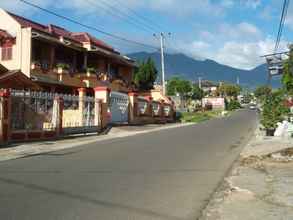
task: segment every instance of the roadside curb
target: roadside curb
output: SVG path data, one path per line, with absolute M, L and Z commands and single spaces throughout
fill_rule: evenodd
M 114 134 L 102 135 L 98 136 L 84 137 L 79 138 L 79 140 L 75 140 L 73 143 L 71 139 L 64 140 L 50 141 L 46 141 L 35 143 L 29 143 L 23 144 L 19 146 L 8 148 L 0 149 L 0 162 L 27 157 L 39 155 L 57 151 L 78 147 L 87 144 L 97 143 L 102 141 L 113 140 L 121 138 L 129 137 L 159 131 L 178 128 L 195 125 L 194 123 L 186 123 L 182 124 L 174 124 L 166 126 L 140 131 L 124 131 Z
M 257 134 L 260 124 L 259 122 L 255 125 L 254 130 L 250 135 L 247 141 L 244 145 L 243 148 L 236 159 L 234 161 L 223 177 L 223 179 L 218 185 L 215 189 L 214 192 L 210 195 L 210 199 L 208 200 L 206 205 L 202 210 L 200 217 L 199 216 L 198 220 L 204 220 L 208 219 L 207 217 L 209 214 L 210 209 L 212 209 L 213 204 L 215 200 L 218 200 L 218 194 L 223 191 L 226 187 L 227 183 L 226 179 L 228 178 L 237 167 L 242 157 L 242 154 L 245 150 L 250 144 L 251 142 L 255 141 L 256 138 L 258 133 Z

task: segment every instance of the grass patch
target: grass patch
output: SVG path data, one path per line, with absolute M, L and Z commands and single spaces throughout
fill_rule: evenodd
M 189 112 L 182 113 L 181 123 L 182 122 L 187 122 L 198 123 L 206 121 L 219 116 L 221 113 L 222 112 L 214 111 L 209 111 L 205 112 L 197 112 L 193 113 Z

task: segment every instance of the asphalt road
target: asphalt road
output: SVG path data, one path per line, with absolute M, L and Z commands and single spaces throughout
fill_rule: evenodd
M 218 186 L 254 130 L 256 123 L 257 117 L 255 112 L 246 110 L 235 113 L 229 118 L 212 120 L 208 122 L 192 126 L 167 130 L 129 137 L 106 141 L 57 152 L 0 163 L 0 220 L 6 220 L 115 220 L 179 220 L 196 219 L 204 208 L 213 192 Z

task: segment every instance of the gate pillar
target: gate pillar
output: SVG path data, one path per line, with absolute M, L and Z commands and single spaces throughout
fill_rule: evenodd
M 138 98 L 137 100 L 138 94 L 134 92 L 131 92 L 127 95 L 129 95 L 129 122 L 130 124 L 134 124 L 136 122 L 136 118 L 138 114 Z
M 107 126 L 110 121 L 108 109 L 109 109 L 110 97 L 110 95 L 111 89 L 107 87 L 96 87 L 95 90 L 95 100 L 96 105 L 100 105 L 95 107 L 96 111 L 95 113 L 97 114 L 97 111 L 99 115 L 96 115 L 95 118 L 95 123 L 99 125 L 102 128 L 108 127 Z M 101 110 L 98 110 L 99 109 Z
M 78 89 L 79 97 L 79 126 L 84 126 L 85 122 L 84 115 L 84 113 L 86 110 L 85 106 L 86 102 L 85 104 L 86 89 L 84 88 L 80 88 Z
M 11 99 L 9 90 L 1 90 L 0 93 L 0 145 L 2 145 L 6 144 L 9 140 L 10 136 L 11 118 Z

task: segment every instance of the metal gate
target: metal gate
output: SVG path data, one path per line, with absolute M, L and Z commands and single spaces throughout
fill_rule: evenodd
M 111 116 L 111 123 L 127 123 L 128 121 L 128 115 L 129 99 L 128 94 L 121 93 L 117 92 L 111 92 L 110 95 L 110 104 L 109 108 Z

